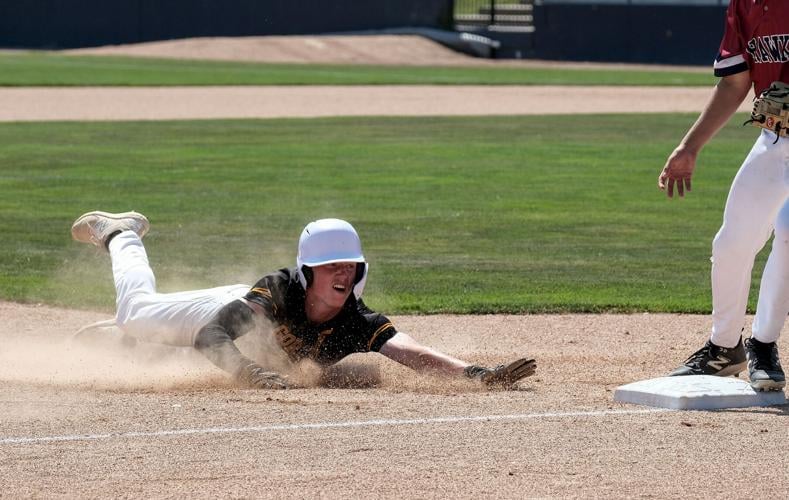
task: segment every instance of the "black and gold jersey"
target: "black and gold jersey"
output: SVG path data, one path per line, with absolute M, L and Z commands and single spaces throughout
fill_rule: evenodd
M 398 332 L 388 318 L 371 310 L 352 293 L 337 316 L 327 322 L 315 325 L 307 320 L 305 308 L 305 291 L 299 282 L 295 269 L 282 269 L 259 280 L 245 296 L 247 301 L 261 306 L 266 316 L 273 324 L 274 334 L 279 344 L 293 361 L 309 358 L 322 365 L 334 364 L 349 354 L 360 352 L 379 351 L 382 346 Z

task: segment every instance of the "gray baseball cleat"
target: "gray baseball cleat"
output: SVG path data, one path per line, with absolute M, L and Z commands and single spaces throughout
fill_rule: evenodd
M 110 239 L 117 234 L 123 231 L 129 230 L 134 231 L 141 239 L 148 231 L 150 226 L 149 222 L 145 216 L 136 212 L 112 213 L 97 211 L 92 211 L 82 215 L 72 224 L 71 233 L 74 240 L 85 243 L 89 243 L 101 249 L 106 250 Z
M 745 348 L 748 360 L 748 367 L 751 387 L 756 391 L 778 391 L 783 389 L 785 385 L 785 376 L 780 364 L 778 350 L 775 342 L 769 343 L 763 343 L 751 337 L 745 340 Z

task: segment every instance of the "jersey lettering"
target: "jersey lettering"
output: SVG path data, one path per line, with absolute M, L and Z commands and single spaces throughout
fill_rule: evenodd
M 277 341 L 284 351 L 293 359 L 299 359 L 299 350 L 303 347 L 304 341 L 293 334 L 287 325 L 280 325 L 273 332 Z
M 753 38 L 748 41 L 746 49 L 755 63 L 782 63 L 789 62 L 789 34 L 774 35 L 758 36 Z

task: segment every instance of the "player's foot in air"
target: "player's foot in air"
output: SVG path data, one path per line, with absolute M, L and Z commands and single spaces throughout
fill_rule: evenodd
M 671 372 L 669 376 L 702 375 L 727 376 L 733 375 L 735 376 L 745 369 L 747 364 L 745 351 L 741 337 L 737 345 L 732 348 L 728 348 L 720 347 L 708 340 L 702 348 L 694 353 L 685 361 L 683 365 Z
M 141 239 L 148 231 L 150 226 L 149 222 L 145 216 L 136 212 L 112 213 L 97 211 L 93 211 L 81 215 L 72 225 L 71 232 L 74 240 L 85 243 L 89 243 L 103 250 L 107 250 L 107 246 L 111 238 L 122 231 L 130 230 L 135 232 Z
M 783 389 L 785 385 L 785 376 L 780 364 L 778 350 L 775 342 L 769 343 L 763 343 L 751 337 L 745 340 L 745 346 L 748 362 L 748 367 L 751 387 L 756 391 L 778 391 Z

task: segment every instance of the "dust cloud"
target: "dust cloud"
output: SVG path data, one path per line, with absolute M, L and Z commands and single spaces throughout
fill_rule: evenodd
M 156 391 L 223 389 L 239 387 L 230 375 L 215 366 L 195 349 L 139 342 L 129 338 L 114 326 L 100 326 L 74 336 L 83 326 L 100 321 L 112 321 L 107 313 L 66 309 L 44 305 L 20 304 L 0 301 L 0 381 L 15 383 L 114 391 Z M 437 394 L 484 391 L 481 386 L 471 381 L 419 374 L 376 353 L 354 354 L 327 369 L 307 360 L 294 366 L 276 343 L 270 328 L 260 325 L 255 330 L 237 340 L 236 344 L 242 352 L 266 368 L 286 375 L 294 388 L 360 389 Z M 440 348 L 451 347 L 446 351 L 457 355 L 467 354 L 442 337 L 435 340 Z M 422 323 L 424 318 L 400 319 L 409 330 L 420 330 L 411 322 Z M 465 346 L 474 350 L 474 344 Z
M 225 377 L 197 352 L 190 349 L 144 344 L 130 346 L 116 328 L 100 328 L 87 338 L 74 338 L 72 334 L 48 338 L 39 336 L 4 339 L 4 346 L 0 355 L 0 380 L 14 382 L 66 387 L 82 387 L 101 390 L 167 390 L 190 387 L 228 386 L 230 382 Z

